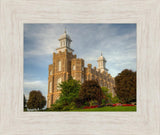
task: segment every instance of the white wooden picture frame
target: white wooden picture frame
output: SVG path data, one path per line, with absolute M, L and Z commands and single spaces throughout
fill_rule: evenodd
M 78 1 L 76 0 L 0 0 L 0 135 L 63 135 L 61 134 L 69 135 L 160 135 L 160 55 L 160 0 L 94 0 Z M 137 23 L 137 112 L 23 112 L 23 23 Z

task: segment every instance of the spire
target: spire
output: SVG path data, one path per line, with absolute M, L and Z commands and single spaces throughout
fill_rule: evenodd
M 101 52 L 101 57 L 102 55 L 102 50 Z

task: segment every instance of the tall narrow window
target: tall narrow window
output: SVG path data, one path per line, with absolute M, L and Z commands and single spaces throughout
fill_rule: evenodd
M 50 82 L 49 85 L 49 90 L 51 94 L 52 92 L 52 82 Z
M 57 81 L 57 90 L 60 90 L 59 84 L 63 81 L 62 80 L 60 77 Z
M 84 78 L 82 76 L 81 80 L 81 83 L 84 83 Z
M 75 65 L 73 65 L 73 70 L 75 70 Z
M 68 41 L 66 41 L 66 45 L 68 48 Z
M 52 75 L 52 70 L 50 70 L 49 74 Z
M 59 61 L 58 64 L 58 71 L 61 71 L 61 61 Z
M 59 98 L 59 96 L 57 96 L 56 99 L 57 101 Z
M 82 65 L 82 71 L 84 71 L 84 67 Z

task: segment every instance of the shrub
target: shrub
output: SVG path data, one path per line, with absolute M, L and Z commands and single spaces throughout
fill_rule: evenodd
M 112 98 L 112 102 L 113 104 L 118 103 L 120 102 L 119 98 L 116 96 Z
M 99 103 L 95 100 L 92 100 L 89 102 L 89 106 L 93 106 L 98 104 Z
M 102 104 L 100 105 L 105 105 L 106 104 L 106 100 L 104 99 L 102 99 Z

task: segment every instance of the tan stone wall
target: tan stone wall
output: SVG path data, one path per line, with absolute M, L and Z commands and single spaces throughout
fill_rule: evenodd
M 99 73 L 101 72 L 99 70 L 98 72 L 95 66 L 93 69 L 91 64 L 88 64 L 88 66 L 89 67 L 85 68 L 85 80 L 98 80 L 99 83 L 101 87 L 104 86 L 102 87 L 107 87 L 109 89 L 113 96 L 115 96 L 114 88 L 115 86 L 114 78 L 112 76 L 106 72 Z
M 84 79 L 84 60 L 82 59 L 72 59 L 71 66 L 71 75 L 73 78 L 74 79 L 79 80 L 81 82 L 82 81 L 83 83 Z

